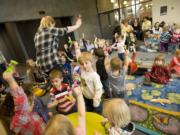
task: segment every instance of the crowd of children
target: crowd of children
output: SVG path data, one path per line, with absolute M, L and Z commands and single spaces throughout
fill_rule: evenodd
M 130 111 L 125 100 L 127 96 L 126 77 L 127 74 L 133 75 L 138 70 L 138 66 L 136 62 L 136 38 L 131 30 L 127 28 L 126 29 L 121 36 L 116 33 L 115 42 L 111 47 L 106 40 L 95 37 L 95 42 L 89 43 L 84 37 L 84 33 L 81 43 L 70 41 L 66 44 L 64 44 L 64 50 L 60 51 L 56 50 L 57 55 L 54 60 L 58 63 L 55 63 L 56 68 L 52 68 L 52 70 L 47 69 L 39 64 L 41 56 L 39 55 L 36 63 L 31 59 L 27 60 L 27 70 L 26 75 L 27 77 L 24 82 L 19 84 L 14 77 L 16 67 L 11 71 L 6 71 L 1 65 L 1 83 L 0 92 L 2 95 L 5 90 L 4 86 L 9 87 L 6 97 L 1 103 L 0 116 L 4 116 L 5 116 L 12 120 L 9 123 L 11 131 L 16 134 L 21 135 L 31 134 L 36 135 L 60 135 L 86 135 L 86 126 L 94 126 L 92 125 L 86 125 L 85 122 L 86 111 L 95 112 L 103 115 L 107 119 L 103 122 L 103 126 L 107 122 L 109 123 L 108 132 L 109 135 L 129 135 L 133 133 L 135 129 L 134 125 L 131 121 Z M 145 82 L 153 82 L 163 84 L 167 84 L 171 78 L 171 74 L 180 76 L 180 51 L 177 47 L 173 47 L 173 49 L 177 49 L 169 65 L 166 65 L 165 59 L 163 54 L 160 54 L 155 57 L 154 63 L 150 72 L 145 73 Z M 166 26 L 162 27 L 162 32 L 159 31 L 158 24 L 157 22 L 153 30 L 153 36 L 150 31 L 146 31 L 145 42 L 147 42 L 149 38 L 153 38 L 153 44 L 160 44 L 160 51 L 164 49 L 168 52 L 168 44 L 171 39 L 173 45 L 171 46 L 178 46 L 180 41 L 179 30 L 177 27 L 173 29 L 172 33 L 169 33 Z M 47 87 L 49 96 L 49 101 L 47 105 L 44 104 L 41 99 L 34 96 L 32 90 L 35 83 L 43 83 L 47 84 L 51 83 L 51 88 Z M 45 19 L 50 19 L 49 23 L 45 22 L 51 27 L 51 32 L 56 31 L 62 35 L 66 32 L 74 30 L 70 27 L 66 29 L 57 29 L 52 27 L 56 24 L 55 23 L 50 16 Z M 69 114 L 74 112 L 78 112 L 78 126 L 75 128 L 65 115 Z M 56 114 L 54 117 L 51 111 L 52 108 L 56 108 Z M 119 55 L 111 57 L 111 53 L 115 52 L 116 50 Z M 94 45 L 93 49 L 87 50 L 89 44 Z M 37 38 L 38 38 L 37 34 L 35 41 L 39 44 L 35 47 L 39 47 L 40 43 Z M 44 30 L 45 25 L 40 24 Z M 40 27 L 38 32 L 43 32 Z M 132 59 L 129 57 L 132 51 Z M 0 64 L 4 66 L 4 62 L 0 63 Z M 0 121 L 4 119 L 0 117 Z M 127 24 L 123 27 L 128 27 Z
M 175 24 L 172 25 L 172 26 L 164 24 L 162 27 L 159 23 L 160 22 L 156 22 L 153 28 L 148 30 L 144 33 L 144 38 L 145 48 L 142 46 L 146 51 L 151 52 L 155 52 L 159 51 L 164 52 L 172 52 L 172 54 L 175 50 L 180 48 L 180 27 Z

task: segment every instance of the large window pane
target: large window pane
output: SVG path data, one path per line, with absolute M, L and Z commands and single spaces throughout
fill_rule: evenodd
M 119 20 L 120 20 L 119 16 L 119 12 L 118 11 L 114 11 L 110 13 L 110 16 L 111 26 L 115 26 L 115 25 L 119 24 Z
M 121 15 L 121 19 L 129 18 L 130 17 L 134 17 L 135 15 L 135 5 L 132 5 L 134 6 L 130 6 L 125 8 L 120 9 Z
M 137 5 L 136 6 L 136 11 L 137 17 L 139 17 L 141 19 L 146 16 L 152 17 L 152 1 L 149 2 L 141 3 Z
M 103 38 L 107 39 L 111 39 L 112 38 L 113 28 L 114 30 L 114 25 L 115 21 L 113 17 L 113 13 L 109 14 L 101 14 L 100 16 L 101 26 L 103 37 Z

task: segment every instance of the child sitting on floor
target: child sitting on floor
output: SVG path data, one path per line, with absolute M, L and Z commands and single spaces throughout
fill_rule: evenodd
M 52 70 L 49 75 L 52 85 L 53 86 L 50 91 L 51 101 L 48 105 L 48 108 L 52 108 L 52 107 L 56 106 L 56 111 L 57 109 L 58 113 L 63 114 L 67 114 L 71 113 L 76 112 L 76 106 L 75 104 L 76 102 L 72 95 L 72 90 L 69 86 L 68 84 L 62 83 L 63 79 L 62 73 L 58 70 Z
M 26 93 L 29 102 L 33 104 L 34 104 L 33 107 L 32 111 L 38 113 L 36 114 L 40 114 L 38 115 L 43 119 L 45 123 L 47 123 L 52 115 L 52 111 L 51 113 L 50 111 L 47 107 L 46 104 L 45 106 L 41 98 L 37 97 L 35 97 L 31 89 L 33 88 L 33 84 L 29 83 L 31 84 L 23 84 L 22 86 L 25 90 L 25 95 Z
M 111 99 L 104 102 L 103 109 L 103 114 L 106 119 L 102 123 L 105 127 L 107 122 L 108 122 L 110 127 L 108 127 L 108 135 L 129 135 L 133 134 L 134 130 L 135 130 L 135 126 L 131 121 L 131 116 L 129 107 L 127 105 L 124 100 L 117 98 L 113 99 Z
M 72 83 L 71 67 L 70 60 L 69 62 L 65 54 L 63 53 L 59 56 L 60 58 L 60 60 L 62 65 L 62 69 L 60 70 L 62 70 L 63 78 L 63 82 L 64 82 L 71 85 Z
M 124 98 L 126 94 L 125 83 L 125 77 L 127 73 L 129 63 L 129 59 L 128 57 L 129 51 L 126 51 L 125 54 L 125 58 L 124 63 L 118 58 L 117 57 L 113 57 L 110 62 L 108 53 L 105 54 L 106 56 L 104 64 L 105 62 L 105 68 L 108 75 L 110 91 L 111 93 L 111 97 L 117 97 Z
M 41 83 L 42 83 L 46 84 L 47 82 L 47 78 L 46 80 L 47 76 L 47 75 L 41 71 L 41 70 L 36 67 L 36 64 L 34 60 L 32 59 L 27 59 L 26 61 L 27 69 L 28 67 L 27 72 L 27 80 L 28 82 L 26 83 L 38 83 L 36 84 Z
M 11 120 L 11 122 L 10 129 L 14 131 L 15 134 L 19 134 L 24 135 L 28 133 L 30 134 L 37 135 L 42 135 L 44 131 L 45 125 L 42 119 L 36 113 L 29 111 L 32 109 L 33 105 L 34 104 L 29 103 L 28 100 L 27 96 L 24 92 L 23 88 L 22 87 L 18 85 L 13 76 L 13 72 L 12 71 L 8 72 L 6 70 L 3 74 L 3 78 L 8 82 L 10 89 L 10 94 L 12 95 L 14 103 L 14 114 Z
M 146 46 L 141 46 L 140 48 L 148 52 L 157 52 L 157 49 L 156 51 L 157 48 L 154 48 L 154 43 L 153 42 L 154 38 L 153 40 L 154 36 L 152 32 L 153 31 L 147 31 L 146 33 L 145 31 L 144 38 L 144 45 Z
M 87 111 L 94 111 L 98 113 L 101 113 L 101 97 L 103 93 L 103 87 L 101 82 L 100 79 L 99 75 L 94 71 L 93 66 L 93 56 L 88 52 L 83 52 L 80 56 L 78 60 L 79 65 L 80 63 L 81 73 L 81 88 L 84 96 L 85 102 L 87 109 Z
M 175 55 L 171 60 L 169 67 L 171 72 L 171 73 L 176 74 L 179 76 L 180 76 L 180 49 L 178 49 L 177 51 L 176 49 Z
M 168 83 L 170 78 L 171 78 L 170 73 L 166 66 L 165 65 L 165 59 L 163 54 L 160 54 L 156 56 L 154 62 L 154 63 L 150 72 L 145 73 L 145 78 L 147 82 L 151 82 L 149 81 L 162 84 L 166 84 Z
M 45 130 L 44 135 L 86 135 L 86 124 L 85 120 L 86 116 L 85 111 L 85 106 L 83 96 L 80 87 L 76 87 L 73 91 L 73 93 L 75 96 L 77 100 L 77 106 L 78 110 L 77 119 L 77 127 L 75 128 L 69 120 L 63 115 L 59 115 L 59 114 L 55 116 L 51 119 L 47 125 L 46 129 Z
M 71 51 L 72 51 L 72 47 L 67 45 L 68 44 L 64 44 L 64 48 L 63 48 L 66 55 L 69 61 L 72 61 L 73 59 L 73 55 Z

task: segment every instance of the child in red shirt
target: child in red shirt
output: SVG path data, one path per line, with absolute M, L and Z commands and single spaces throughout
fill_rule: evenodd
M 54 70 L 50 72 L 49 76 L 53 87 L 52 87 L 50 91 L 51 101 L 48 105 L 48 108 L 52 108 L 52 107 L 56 106 L 56 110 L 60 113 L 63 114 L 67 114 L 71 113 L 76 112 L 77 108 L 76 110 L 76 106 L 75 104 L 76 102 L 73 96 L 72 95 L 72 90 L 69 86 L 68 84 L 64 83 L 62 83 L 63 79 L 63 77 L 61 71 L 57 70 Z
M 157 83 L 163 84 L 167 84 L 168 83 L 170 78 L 171 78 L 170 73 L 168 69 L 165 65 L 165 59 L 163 54 L 160 54 L 156 56 L 154 62 L 154 63 L 150 72 L 145 73 L 145 77 L 147 81 L 151 81 Z

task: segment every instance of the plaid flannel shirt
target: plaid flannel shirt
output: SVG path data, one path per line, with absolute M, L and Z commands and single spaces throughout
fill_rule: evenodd
M 0 64 L 2 64 L 6 62 L 6 60 L 2 52 L 1 51 L 0 49 Z
M 37 65 L 41 70 L 45 72 L 49 72 L 56 64 L 60 64 L 60 62 L 58 56 L 58 52 L 59 36 L 62 36 L 67 33 L 68 29 L 69 28 L 61 28 L 52 27 L 48 28 L 45 28 L 38 30 L 36 34 L 34 39 L 36 51 L 36 59 Z

